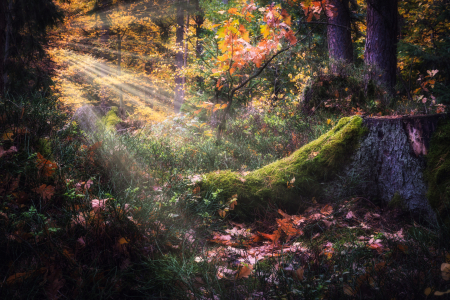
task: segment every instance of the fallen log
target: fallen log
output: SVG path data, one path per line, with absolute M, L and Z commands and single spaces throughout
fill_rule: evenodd
M 448 115 L 429 115 L 423 116 L 374 117 L 363 118 L 358 116 L 342 118 L 336 126 L 316 140 L 302 147 L 289 156 L 247 174 L 228 171 L 219 171 L 206 174 L 200 184 L 203 194 L 220 191 L 219 201 L 227 201 L 237 198 L 236 214 L 241 217 L 253 216 L 256 210 L 263 210 L 273 204 L 286 210 L 291 213 L 295 213 L 310 205 L 313 198 L 318 201 L 336 201 L 345 197 L 360 195 L 380 204 L 387 204 L 393 199 L 400 199 L 409 210 L 434 220 L 448 198 L 442 198 L 441 194 L 434 195 L 436 204 L 428 201 L 427 192 L 435 171 L 427 169 L 427 155 L 434 150 L 429 147 L 439 148 L 442 141 L 432 144 L 432 135 L 440 128 L 447 130 Z M 444 155 L 450 151 L 448 142 L 437 156 Z M 449 165 L 450 154 L 446 161 Z

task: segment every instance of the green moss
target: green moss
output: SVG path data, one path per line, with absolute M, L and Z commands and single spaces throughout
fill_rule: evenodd
M 430 151 L 427 157 L 427 168 L 425 172 L 425 178 L 429 184 L 427 196 L 431 206 L 436 212 L 440 220 L 450 225 L 450 142 L 450 120 L 441 120 L 438 125 L 437 129 L 433 135 L 430 145 Z
M 51 145 L 48 139 L 42 138 L 40 138 L 37 143 L 37 152 L 38 152 L 45 157 L 51 159 L 52 157 L 52 152 Z
M 243 176 L 238 173 L 229 171 L 212 172 L 206 175 L 202 185 L 203 192 L 222 189 L 221 196 L 223 200 L 229 199 L 233 194 L 238 194 L 238 204 L 236 208 L 238 214 L 248 216 L 257 209 L 266 209 L 270 202 L 279 206 L 291 212 L 295 212 L 305 206 L 305 202 L 313 197 L 319 200 L 325 197 L 324 184 L 332 180 L 345 164 L 358 145 L 359 139 L 367 130 L 362 126 L 363 121 L 359 116 L 342 118 L 334 128 L 314 141 L 304 146 L 289 156 Z M 295 178 L 292 184 L 288 184 Z
M 118 108 L 116 107 L 111 107 L 111 108 L 105 116 L 99 121 L 101 125 L 102 125 L 108 129 L 110 130 L 115 128 L 116 125 L 121 122 L 121 120 L 117 115 Z
M 407 207 L 403 198 L 397 191 L 389 202 L 388 205 L 388 207 L 393 208 L 399 208 L 406 211 Z

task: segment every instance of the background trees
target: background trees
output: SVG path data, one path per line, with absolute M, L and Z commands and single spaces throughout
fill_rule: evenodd
M 389 93 L 393 94 L 394 87 L 396 83 L 397 55 L 398 27 L 398 0 L 381 0 L 377 1 L 371 0 L 367 0 L 367 34 L 365 50 L 365 63 L 369 65 L 373 65 L 381 71 L 381 76 L 374 78 L 378 83 L 383 84 Z
M 58 21 L 62 20 L 62 13 L 51 0 L 24 1 L 6 0 L 0 1 L 0 54 L 0 95 L 5 93 L 8 89 L 11 93 L 20 92 L 30 92 L 37 89 L 42 89 L 49 86 L 50 82 L 49 77 L 50 61 L 45 59 L 46 57 L 43 47 L 46 43 L 47 31 L 50 26 L 56 25 Z

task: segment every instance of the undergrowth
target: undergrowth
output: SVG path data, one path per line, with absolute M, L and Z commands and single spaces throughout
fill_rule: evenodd
M 259 212 L 259 218 L 251 224 L 236 224 L 223 210 L 225 203 L 219 203 L 221 190 L 209 190 L 201 195 L 196 184 L 205 173 L 222 169 L 245 173 L 287 156 L 296 149 L 323 134 L 336 124 L 337 119 L 324 111 L 307 116 L 282 107 L 272 109 L 271 114 L 248 108 L 239 118 L 229 120 L 227 131 L 220 143 L 215 142 L 214 128 L 197 116 L 176 117 L 154 126 L 120 134 L 110 130 L 100 131 L 94 139 L 81 131 L 75 122 L 58 131 L 67 118 L 56 109 L 55 99 L 35 93 L 32 97 L 17 99 L 7 97 L 1 102 L 0 189 L 0 249 L 4 263 L 0 264 L 0 299 L 44 298 L 55 299 L 346 299 L 420 298 L 450 288 L 440 269 L 443 263 L 449 262 L 447 228 L 423 228 L 396 208 L 379 207 L 361 198 L 338 199 L 333 206 L 324 206 L 311 199 L 309 208 L 300 215 L 291 216 L 273 209 Z

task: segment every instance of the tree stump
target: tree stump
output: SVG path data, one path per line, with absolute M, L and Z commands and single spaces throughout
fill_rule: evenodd
M 314 141 L 302 147 L 289 156 L 247 174 L 228 171 L 219 171 L 206 174 L 200 185 L 204 193 L 220 190 L 220 202 L 238 198 L 235 214 L 245 217 L 251 217 L 257 209 L 265 209 L 272 203 L 291 213 L 295 213 L 310 205 L 312 197 L 319 201 L 335 201 L 350 196 L 362 196 L 379 203 L 388 203 L 394 198 L 401 198 L 405 206 L 413 212 L 425 214 L 426 218 L 436 219 L 436 214 L 429 204 L 426 196 L 428 185 L 423 176 L 426 166 L 426 156 L 430 150 L 430 140 L 437 128 L 439 120 L 448 117 L 447 115 L 431 115 L 425 116 L 373 117 L 362 118 L 358 116 L 341 119 L 335 127 Z

